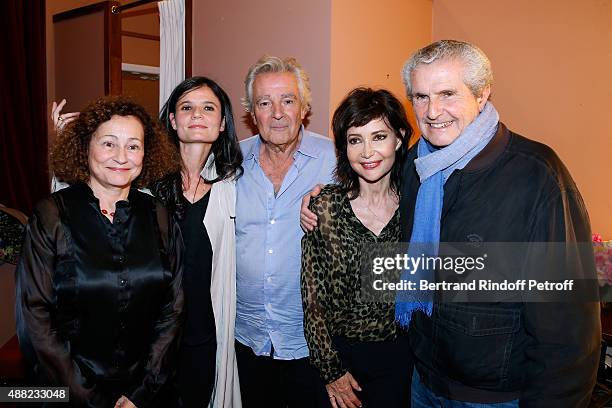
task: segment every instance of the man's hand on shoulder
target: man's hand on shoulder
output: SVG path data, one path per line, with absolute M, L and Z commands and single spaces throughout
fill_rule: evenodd
M 300 214 L 300 226 L 304 232 L 309 232 L 315 229 L 318 222 L 318 216 L 308 209 L 311 199 L 319 195 L 322 188 L 322 184 L 318 184 L 308 193 L 303 197 L 302 202 Z

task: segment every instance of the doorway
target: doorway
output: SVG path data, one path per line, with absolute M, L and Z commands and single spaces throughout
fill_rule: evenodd
M 66 98 L 68 102 L 63 112 L 79 111 L 87 103 L 104 95 L 128 95 L 144 106 L 156 118 L 160 107 L 160 13 L 157 0 L 131 1 L 127 0 L 98 2 L 85 0 L 79 1 L 71 0 L 62 7 L 61 1 L 54 5 L 60 9 L 52 10 L 53 27 L 51 31 L 52 47 L 48 70 L 52 73 L 47 79 L 54 82 L 48 85 L 49 102 Z M 185 76 L 191 76 L 191 29 L 192 9 L 191 0 L 184 0 Z M 66 9 L 68 5 L 74 7 L 75 3 L 81 7 Z

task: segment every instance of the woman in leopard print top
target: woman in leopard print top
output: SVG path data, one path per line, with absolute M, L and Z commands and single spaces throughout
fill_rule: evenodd
M 337 184 L 325 186 L 309 207 L 318 217 L 318 227 L 305 235 L 302 241 L 302 266 L 301 287 L 303 300 L 305 333 L 310 352 L 310 359 L 327 385 L 332 407 L 408 407 L 410 400 L 410 377 L 411 357 L 407 341 L 397 328 L 394 319 L 394 307 L 393 303 L 367 302 L 359 298 L 361 286 L 360 261 L 362 245 L 368 243 L 398 242 L 400 238 L 399 211 L 399 176 L 412 130 L 401 103 L 389 91 L 358 88 L 349 93 L 334 113 L 332 124 L 338 159 L 336 171 Z

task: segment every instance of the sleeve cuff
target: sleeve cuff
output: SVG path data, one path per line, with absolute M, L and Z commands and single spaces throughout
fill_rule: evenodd
M 323 360 L 317 361 L 316 365 L 319 369 L 320 374 L 326 385 L 338 379 L 344 375 L 347 371 L 343 366 L 339 358 L 336 355 L 334 358 L 327 360 Z
M 138 408 L 143 408 L 147 407 L 151 400 L 153 396 L 150 391 L 147 391 L 144 386 L 140 386 L 133 391 L 128 397 L 131 402 Z

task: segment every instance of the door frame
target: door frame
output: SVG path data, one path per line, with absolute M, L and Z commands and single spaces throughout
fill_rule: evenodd
M 122 71 L 121 67 L 122 59 L 121 30 L 121 20 L 119 15 L 111 12 L 111 7 L 121 5 L 116 1 L 104 1 L 94 4 L 70 10 L 53 15 L 53 23 L 101 11 L 104 11 L 104 89 L 105 95 L 120 95 L 122 91 Z

